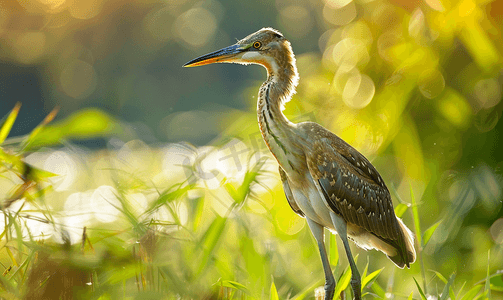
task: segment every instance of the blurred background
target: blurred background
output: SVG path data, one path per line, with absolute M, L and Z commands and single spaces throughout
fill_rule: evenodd
M 18 101 L 23 104 L 3 148 L 17 154 L 32 166 L 57 174 L 39 185 L 45 192 L 41 202 L 40 191 L 28 192 L 5 211 L 4 244 L 0 259 L 6 269 L 13 264 L 9 246 L 18 250 L 18 260 L 27 259 L 21 244 L 10 245 L 7 232 L 24 241 L 46 240 L 79 243 L 85 225 L 96 256 L 130 257 L 121 262 L 130 267 L 117 282 L 104 278 L 96 289 L 102 295 L 133 291 L 138 293 L 148 291 L 169 299 L 174 295 L 196 299 L 209 297 L 217 287 L 259 299 L 269 297 L 273 281 L 281 298 L 313 298 L 313 289 L 324 284 L 319 253 L 304 221 L 289 209 L 276 173 L 277 165 L 261 140 L 255 113 L 258 88 L 267 75 L 260 66 L 216 65 L 187 69 L 180 67 L 188 60 L 231 44 L 262 27 L 276 27 L 293 45 L 301 80 L 293 99 L 284 112 L 294 122 L 315 121 L 333 131 L 368 157 L 384 177 L 405 222 L 420 237 L 421 259 L 408 270 L 397 270 L 382 253 L 354 249 L 361 271 L 368 264 L 369 273 L 385 267 L 365 297 L 403 299 L 414 290 L 414 300 L 420 297 L 413 276 L 429 296 L 438 297 L 445 284 L 438 274 L 447 278 L 455 272 L 454 291 L 481 287 L 491 273 L 492 299 L 502 299 L 503 282 L 500 273 L 503 268 L 502 152 L 503 16 L 503 1 L 479 0 L 272 0 L 268 1 L 118 0 L 1 0 L 0 5 L 0 118 L 9 114 Z M 4 165 L 0 185 L 1 199 L 11 199 L 26 182 Z M 18 147 L 23 139 L 56 107 L 60 110 L 30 149 Z M 145 265 L 158 268 L 143 280 L 138 280 L 138 254 Z M 136 243 L 144 246 L 145 240 L 155 240 L 157 251 L 135 250 Z M 334 237 L 329 241 L 333 266 L 338 263 L 338 253 Z M 342 254 L 336 279 L 348 264 Z M 25 284 L 12 275 L 15 287 Z M 106 286 L 120 286 L 112 293 Z M 419 212 L 414 219 L 412 206 Z

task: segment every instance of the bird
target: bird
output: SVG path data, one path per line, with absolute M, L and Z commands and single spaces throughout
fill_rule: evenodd
M 291 100 L 299 81 L 295 58 L 291 44 L 280 31 L 272 28 L 263 28 L 229 46 L 194 59 L 186 63 L 182 67 L 193 67 L 216 63 L 259 64 L 267 69 L 267 79 L 261 86 L 258 94 L 257 111 L 259 127 L 266 145 L 279 164 L 279 173 L 287 201 L 294 212 L 305 219 L 318 246 L 325 277 L 324 300 L 330 300 L 334 297 L 335 282 L 324 244 L 324 228 L 328 228 L 332 233 L 338 234 L 343 244 L 352 274 L 350 281 L 354 299 L 361 300 L 361 279 L 348 242 L 348 238 L 365 250 L 376 249 L 382 251 L 399 268 L 409 267 L 416 259 L 413 233 L 395 214 L 391 197 L 388 189 L 380 174 L 367 158 L 335 134 L 315 122 L 294 123 L 287 119 L 283 112 L 285 104 Z

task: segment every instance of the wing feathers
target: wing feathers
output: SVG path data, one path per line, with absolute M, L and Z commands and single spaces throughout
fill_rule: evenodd
M 305 151 L 308 168 L 313 178 L 319 186 L 326 204 L 336 213 L 341 215 L 348 222 L 363 228 L 383 242 L 396 249 L 397 253 L 389 258 L 400 267 L 409 266 L 415 259 L 415 253 L 412 235 L 402 222 L 395 216 L 390 194 L 379 173 L 365 157 L 345 142 L 319 125 L 312 123 L 302 126 L 310 126 L 307 131 L 319 135 L 310 146 L 309 151 Z

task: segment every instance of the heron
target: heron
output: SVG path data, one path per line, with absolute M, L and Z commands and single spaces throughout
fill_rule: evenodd
M 324 291 L 326 300 L 330 300 L 334 297 L 335 282 L 328 258 L 324 242 L 324 228 L 328 228 L 331 232 L 338 234 L 342 241 L 351 271 L 351 286 L 355 300 L 361 300 L 361 279 L 348 242 L 349 238 L 364 250 L 375 249 L 382 251 L 399 268 L 409 267 L 416 259 L 413 234 L 403 222 L 395 214 L 389 190 L 379 173 L 367 158 L 339 137 L 315 122 L 292 123 L 283 113 L 284 105 L 291 100 L 299 80 L 295 57 L 290 43 L 279 31 L 272 28 L 262 28 L 232 45 L 188 61 L 183 67 L 193 67 L 216 63 L 259 64 L 267 69 L 267 79 L 259 88 L 257 110 L 259 127 L 263 138 L 268 148 L 279 164 L 279 172 L 287 201 L 294 212 L 305 219 L 318 246 L 325 277 Z

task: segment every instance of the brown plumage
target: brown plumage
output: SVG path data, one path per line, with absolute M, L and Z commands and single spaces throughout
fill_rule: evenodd
M 264 140 L 279 164 L 279 172 L 288 203 L 296 213 L 305 218 L 318 244 L 326 279 L 325 290 L 325 299 L 332 299 L 335 287 L 335 283 L 326 252 L 323 239 L 323 226 L 339 234 L 344 246 L 352 272 L 351 283 L 355 299 L 361 300 L 361 280 L 348 243 L 348 237 L 364 249 L 377 249 L 385 253 L 398 267 L 403 268 L 416 260 L 412 233 L 395 214 L 389 192 L 381 176 L 368 160 L 356 150 L 334 134 L 316 123 L 309 122 L 294 124 L 287 119 L 282 112 L 284 104 L 290 100 L 299 80 L 294 55 L 290 44 L 279 31 L 269 28 L 263 28 L 230 46 L 190 61 L 184 66 L 195 66 L 218 62 L 225 62 L 245 64 L 258 64 L 266 67 L 268 76 L 259 91 L 257 110 L 259 125 Z

